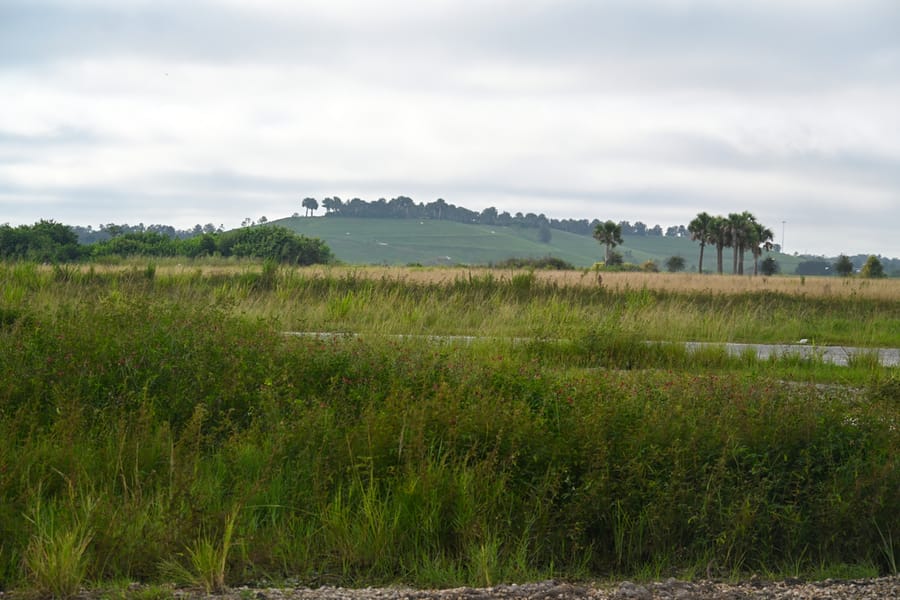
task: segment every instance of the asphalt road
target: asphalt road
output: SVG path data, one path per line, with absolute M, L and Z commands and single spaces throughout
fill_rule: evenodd
M 690 351 L 701 350 L 705 348 L 724 347 L 729 354 L 735 356 L 743 356 L 749 352 L 754 352 L 759 359 L 766 359 L 773 357 L 786 357 L 795 356 L 806 359 L 818 359 L 824 362 L 846 367 L 855 356 L 861 361 L 876 358 L 881 365 L 892 367 L 900 366 L 900 348 L 869 348 L 845 346 L 821 346 L 806 344 L 765 344 L 731 343 L 685 342 L 685 347 Z M 428 339 L 436 342 L 455 343 L 468 343 L 488 339 L 476 336 L 393 335 L 388 337 L 399 339 Z M 317 332 L 285 332 L 285 335 L 328 338 L 333 337 L 354 337 L 359 334 L 347 333 Z M 511 338 L 516 342 L 528 341 L 527 338 Z M 647 342 L 651 343 L 667 343 L 665 342 Z

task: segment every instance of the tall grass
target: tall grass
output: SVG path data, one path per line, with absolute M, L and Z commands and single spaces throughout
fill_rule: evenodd
M 657 572 L 815 570 L 825 565 L 874 564 L 885 573 L 895 568 L 900 497 L 900 406 L 895 372 L 864 358 L 847 368 L 731 357 L 714 348 L 691 354 L 679 347 L 648 344 L 642 320 L 662 306 L 693 306 L 697 316 L 715 302 L 669 292 L 570 288 L 529 276 L 514 280 L 480 273 L 438 284 L 363 277 L 345 271 L 329 277 L 274 269 L 225 274 L 170 273 L 161 265 L 153 271 L 79 271 L 62 275 L 22 265 L 0 268 L 0 498 L 0 587 L 29 587 L 64 596 L 86 581 L 185 579 L 215 590 L 234 584 L 288 576 L 315 583 L 365 584 L 400 580 L 421 585 L 491 584 L 549 577 Z M 884 320 L 895 318 L 897 307 L 881 300 L 831 300 L 818 308 Z M 483 336 L 464 345 L 380 334 L 474 333 Z M 295 337 L 282 335 L 287 323 L 312 331 L 356 331 L 361 336 Z M 787 314 L 799 305 L 778 296 L 766 297 L 767 310 Z M 734 324 L 750 298 L 726 298 Z

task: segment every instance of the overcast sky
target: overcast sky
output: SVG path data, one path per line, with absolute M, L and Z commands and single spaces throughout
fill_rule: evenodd
M 110 223 L 238 226 L 245 217 L 276 219 L 300 211 L 303 196 L 375 199 L 405 195 L 426 203 L 438 198 L 469 208 L 543 213 L 549 217 L 624 220 L 666 225 L 687 224 L 699 211 L 721 214 L 748 210 L 774 231 L 789 253 L 900 255 L 900 2 L 896 0 L 157 0 L 0 0 L 0 223 L 29 224 L 43 218 L 75 225 Z

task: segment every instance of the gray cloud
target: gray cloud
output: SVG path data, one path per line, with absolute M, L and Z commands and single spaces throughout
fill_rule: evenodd
M 296 3 L 231 2 L 4 0 L 0 5 L 0 87 L 6 107 L 0 118 L 0 201 L 3 217 L 27 221 L 42 217 L 84 222 L 168 220 L 177 225 L 294 213 L 303 195 L 374 198 L 405 194 L 425 203 L 439 197 L 466 207 L 545 213 L 551 217 L 608 218 L 683 224 L 699 211 L 751 210 L 771 224 L 786 219 L 799 236 L 804 221 L 810 251 L 831 247 L 850 218 L 884 228 L 859 242 L 877 243 L 879 252 L 900 254 L 891 225 L 900 209 L 900 80 L 900 5 L 894 0 L 758 0 L 742 3 L 719 0 L 489 0 Z

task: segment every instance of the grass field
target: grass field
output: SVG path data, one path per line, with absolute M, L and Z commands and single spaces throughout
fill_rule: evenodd
M 555 230 L 549 243 L 539 242 L 537 229 L 462 224 L 448 221 L 426 220 L 332 218 L 319 217 L 304 218 L 294 217 L 271 222 L 302 234 L 323 239 L 339 259 L 347 264 L 370 265 L 405 265 L 415 263 L 426 265 L 482 265 L 495 264 L 512 257 L 542 258 L 549 255 L 565 260 L 578 267 L 587 267 L 604 258 L 604 248 L 593 238 Z M 699 258 L 699 245 L 686 238 L 643 236 L 624 236 L 624 244 L 616 248 L 627 262 L 638 264 L 654 259 L 663 271 L 665 260 L 672 256 L 680 256 L 685 259 L 687 271 L 696 272 Z M 772 253 L 784 273 L 793 273 L 802 258 L 778 253 Z M 704 271 L 715 271 L 715 249 L 707 248 L 704 257 Z M 726 251 L 726 270 L 731 270 L 731 253 Z M 752 261 L 748 258 L 744 265 L 752 272 Z
M 519 271 L 331 267 L 299 270 L 223 261 L 213 263 L 43 267 L 30 264 L 0 265 L 0 587 L 65 597 L 83 586 L 125 581 L 193 583 L 211 590 L 240 583 L 294 579 L 310 584 L 364 585 L 400 581 L 426 587 L 559 578 L 776 575 L 859 576 L 896 572 L 900 541 L 900 378 L 897 370 L 862 359 L 840 368 L 814 359 L 733 357 L 715 348 L 691 355 L 678 346 L 648 345 L 645 341 L 787 341 L 806 336 L 818 343 L 896 347 L 900 334 L 900 295 L 895 281 L 604 274 L 602 287 L 591 272 L 550 273 Z M 466 344 L 395 335 L 478 335 Z M 283 335 L 286 330 L 359 334 L 301 337 Z

